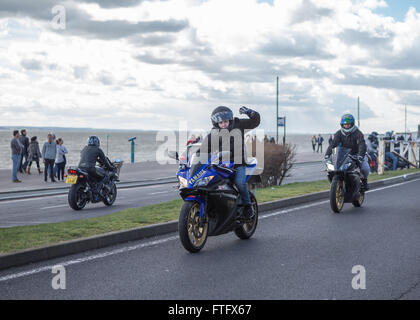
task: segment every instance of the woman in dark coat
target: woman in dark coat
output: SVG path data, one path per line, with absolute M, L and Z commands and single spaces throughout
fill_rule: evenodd
M 39 174 L 43 174 L 43 171 L 41 171 L 39 162 L 42 157 L 40 150 L 38 141 L 36 136 L 35 136 L 31 138 L 31 141 L 28 148 L 28 159 L 29 163 L 27 169 L 27 173 L 30 174 L 30 170 L 32 163 L 32 162 L 36 162 Z

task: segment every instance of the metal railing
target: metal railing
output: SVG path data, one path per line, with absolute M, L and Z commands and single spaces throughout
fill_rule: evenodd
M 385 168 L 385 151 L 388 145 L 389 146 L 389 150 L 393 153 L 398 157 L 404 160 L 409 163 L 410 168 L 419 168 L 419 143 L 417 142 L 398 141 L 390 140 L 385 140 L 382 138 L 380 138 L 378 148 L 378 156 L 377 160 L 378 164 L 378 174 L 380 175 L 384 174 Z M 395 151 L 395 145 L 399 143 L 399 153 Z

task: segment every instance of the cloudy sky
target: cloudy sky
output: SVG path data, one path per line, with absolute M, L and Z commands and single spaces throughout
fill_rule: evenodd
M 339 117 L 346 112 L 356 113 L 358 95 L 361 100 L 361 127 L 363 131 L 404 130 L 404 104 L 408 104 L 409 128 L 415 130 L 420 122 L 420 1 L 398 0 L 179 0 L 36 0 L 0 0 L 0 125 L 85 127 L 123 129 L 176 129 L 180 121 L 187 121 L 191 129 L 210 128 L 209 114 L 217 105 L 228 105 L 237 113 L 240 106 L 245 105 L 258 110 L 262 116 L 262 129 L 275 131 L 276 75 L 280 80 L 280 114 L 287 116 L 289 133 L 330 132 L 337 128 Z M 65 29 L 57 28 L 57 11 L 52 10 L 57 4 L 65 8 Z

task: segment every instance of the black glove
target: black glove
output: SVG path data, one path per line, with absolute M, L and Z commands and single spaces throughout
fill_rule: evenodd
M 358 161 L 360 166 L 361 166 L 364 160 L 364 157 L 359 155 L 357 158 Z
M 253 116 L 255 113 L 255 111 L 244 106 L 242 106 L 239 111 L 240 114 L 245 114 L 249 116 Z

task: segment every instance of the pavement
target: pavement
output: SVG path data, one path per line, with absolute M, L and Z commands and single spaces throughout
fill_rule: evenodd
M 238 239 L 233 233 L 209 238 L 205 247 L 199 254 L 191 254 L 183 249 L 176 233 L 154 238 L 87 252 L 62 258 L 0 271 L 0 299 L 208 299 L 212 300 L 241 299 L 420 299 L 420 216 L 418 194 L 420 179 L 376 189 L 368 192 L 365 205 L 359 209 L 347 204 L 341 214 L 332 214 L 328 201 L 320 201 L 267 213 L 262 216 L 254 237 L 246 241 Z M 64 265 L 66 273 L 66 290 L 55 290 L 51 287 L 54 275 L 51 270 L 54 265 Z M 365 289 L 354 289 L 352 284 L 358 275 L 352 272 L 355 265 L 366 274 Z
M 179 194 L 175 183 L 145 186 L 126 189 L 118 188 L 118 195 L 116 201 L 112 207 L 106 207 L 102 203 L 94 204 L 89 204 L 82 210 L 76 212 L 69 207 L 67 200 L 67 192 L 63 191 L 58 194 L 27 199 L 12 200 L 0 201 L 0 228 L 27 225 L 33 225 L 45 223 L 53 223 L 101 216 L 117 212 L 127 208 L 136 208 L 172 200 L 179 199 Z M 291 171 L 291 177 L 285 179 L 284 184 L 288 183 L 326 179 L 326 175 L 322 163 L 301 163 L 296 165 Z M 146 166 L 142 166 L 136 164 L 132 166 L 128 166 L 129 170 L 124 173 L 124 177 L 134 179 L 138 177 L 135 172 L 130 175 L 131 170 L 136 170 L 143 171 L 145 177 L 165 176 L 170 176 L 175 177 L 178 167 L 157 167 L 156 169 L 140 170 Z

